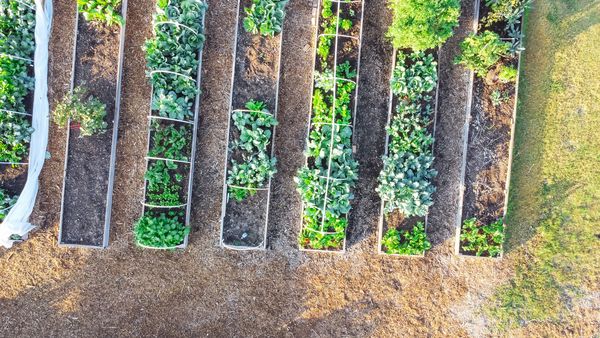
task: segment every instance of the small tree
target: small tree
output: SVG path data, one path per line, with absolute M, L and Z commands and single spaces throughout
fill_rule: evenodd
M 485 77 L 491 67 L 495 65 L 499 61 L 501 57 L 509 54 L 511 43 L 502 41 L 497 33 L 489 31 L 483 31 L 482 33 L 472 34 L 463 41 L 460 46 L 462 52 L 455 60 L 455 64 L 462 64 L 469 69 L 474 71 L 479 77 Z
M 434 48 L 443 44 L 446 40 L 452 36 L 454 28 L 458 26 L 458 20 L 460 13 L 460 0 L 390 0 L 389 7 L 393 12 L 393 21 L 388 30 L 387 37 L 391 39 L 394 47 L 399 49 L 408 48 L 419 51 Z

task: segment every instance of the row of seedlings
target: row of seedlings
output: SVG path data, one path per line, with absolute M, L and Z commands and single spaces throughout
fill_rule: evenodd
M 36 21 L 35 5 L 33 1 L 25 0 L 5 0 L 0 3 L 0 222 L 4 219 L 16 202 L 25 184 L 27 177 L 27 161 L 30 138 L 33 131 L 31 124 L 32 118 L 34 79 L 33 59 L 35 48 L 34 33 Z
M 355 121 L 354 114 L 357 106 L 358 76 L 360 65 L 360 58 L 364 1 L 336 0 L 321 0 L 318 10 L 319 17 L 317 21 L 316 50 L 313 71 L 312 100 L 305 155 L 306 159 L 305 165 L 299 170 L 295 179 L 303 204 L 299 244 L 300 250 L 309 251 L 344 252 L 346 248 L 346 234 L 348 226 L 348 215 L 351 209 L 352 191 L 358 178 L 358 163 L 353 157 L 353 134 Z
M 266 249 L 267 241 L 267 230 L 272 177 L 276 172 L 276 160 L 273 156 L 273 141 L 275 132 L 278 98 L 278 91 L 283 21 L 288 0 L 238 0 L 238 9 L 237 20 L 228 121 L 228 143 L 225 156 L 226 166 L 224 181 L 220 236 L 220 243 L 222 247 L 238 250 Z
M 128 0 L 111 0 L 100 3 L 94 0 L 79 0 L 77 2 L 72 74 L 70 91 L 56 107 L 53 114 L 53 119 L 56 124 L 67 127 L 62 198 L 58 242 L 60 246 L 95 248 L 104 248 L 108 246 L 111 215 L 121 91 L 122 68 L 125 37 L 125 20 Z
M 393 12 L 393 20 L 388 30 L 387 36 L 391 41 L 394 49 L 390 79 L 390 91 L 383 167 L 379 175 L 377 191 L 382 201 L 378 226 L 378 253 L 392 255 L 422 256 L 431 246 L 426 236 L 426 232 L 429 209 L 433 204 L 432 194 L 436 191 L 432 181 L 437 174 L 433 167 L 433 152 L 438 92 L 438 68 L 439 48 L 453 33 L 453 29 L 458 26 L 458 18 L 460 14 L 460 0 L 422 1 L 390 2 L 390 8 Z
M 191 197 L 196 146 L 196 132 L 198 123 L 202 50 L 205 41 L 204 30 L 204 18 L 207 4 L 198 0 L 171 0 L 157 2 L 156 12 L 153 17 L 154 37 L 146 41 L 145 46 L 148 75 L 152 86 L 150 115 L 148 117 L 148 137 L 143 208 L 142 215 L 135 225 L 134 233 L 136 244 L 144 248 L 161 249 L 173 249 L 186 247 L 190 230 Z
M 524 11 L 530 4 L 532 0 L 486 0 L 475 4 L 477 17 L 481 16 L 477 32 L 467 37 L 461 44 L 461 53 L 455 61 L 473 71 L 467 123 L 464 132 L 464 143 L 462 174 L 461 204 L 457 218 L 455 253 L 461 255 L 487 257 L 502 257 L 502 247 L 504 239 L 504 220 L 507 205 L 517 100 L 520 59 L 522 48 L 522 19 Z

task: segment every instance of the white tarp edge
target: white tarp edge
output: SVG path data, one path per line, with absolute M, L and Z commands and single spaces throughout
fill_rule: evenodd
M 35 0 L 36 10 L 35 43 L 34 65 L 35 81 L 34 98 L 32 116 L 32 126 L 34 130 L 31 136 L 28 164 L 27 181 L 18 199 L 0 226 L 0 245 L 8 248 L 12 247 L 14 241 L 10 239 L 13 234 L 24 237 L 35 227 L 28 221 L 34 207 L 39 184 L 38 179 L 46 157 L 46 151 L 48 140 L 49 116 L 49 106 L 47 94 L 48 90 L 47 78 L 48 68 L 48 49 L 53 7 L 52 0 Z

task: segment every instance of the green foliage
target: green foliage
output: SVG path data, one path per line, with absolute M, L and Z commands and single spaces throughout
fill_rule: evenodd
M 110 26 L 115 24 L 122 25 L 124 21 L 117 9 L 120 8 L 121 0 L 77 0 L 78 10 L 84 17 L 88 21 L 95 21 L 103 23 Z
M 342 247 L 348 222 L 347 215 L 351 208 L 350 202 L 353 198 L 352 190 L 358 177 L 358 164 L 352 157 L 352 97 L 356 86 L 353 82 L 338 80 L 334 90 L 332 70 L 326 70 L 316 78 L 313 104 L 312 124 L 309 139 L 307 154 L 309 164 L 299 170 L 295 180 L 304 205 L 303 226 L 299 241 L 301 247 L 316 249 L 338 249 Z M 337 77 L 352 80 L 356 78 L 356 71 L 347 62 L 337 67 Z M 334 94 L 336 103 L 335 112 L 333 108 Z M 331 179 L 327 182 L 328 172 Z
M 183 161 L 187 161 L 190 159 L 187 153 L 190 149 L 191 137 L 191 132 L 188 126 L 182 126 L 176 127 L 172 124 L 162 125 L 155 121 L 152 125 L 153 134 L 151 147 L 148 153 L 148 156 L 153 157 L 159 157 L 163 158 Z
M 231 143 L 231 152 L 240 151 L 243 161 L 239 162 L 234 159 L 230 159 L 230 168 L 228 172 L 227 184 L 236 186 L 238 187 L 228 186 L 228 192 L 235 200 L 240 201 L 255 194 L 257 189 L 262 188 L 267 180 L 273 176 L 276 172 L 276 159 L 270 157 L 267 151 L 272 134 L 272 128 L 277 125 L 276 119 L 271 115 L 263 102 L 252 100 L 246 103 L 246 109 L 250 111 L 236 111 L 232 116 L 233 122 L 239 133 L 239 138 L 235 140 Z
M 15 1 L 1 1 L 0 6 L 0 54 L 0 103 L 0 109 L 8 110 L 26 114 L 25 100 L 33 88 L 34 84 L 33 78 L 29 76 L 32 63 L 17 58 L 32 59 L 35 47 L 34 40 L 35 18 L 35 11 L 23 3 Z M 28 118 L 24 115 L 1 111 L 0 116 L 0 162 L 22 162 L 27 152 L 27 147 L 33 130 Z
M 190 227 L 186 227 L 179 219 L 183 216 L 183 212 L 170 211 L 157 215 L 152 212 L 147 212 L 139 219 L 135 225 L 134 232 L 136 243 L 140 245 L 156 248 L 164 248 L 171 249 L 183 243 L 185 238 L 190 233 Z
M 383 167 L 378 179 L 379 184 L 376 190 L 384 203 L 384 210 L 386 214 L 399 210 L 405 217 L 420 216 L 425 216 L 433 203 L 432 196 L 436 188 L 430 183 L 437 173 L 432 167 L 433 161 L 432 151 L 433 137 L 430 130 L 432 108 L 428 102 L 431 101 L 431 92 L 435 89 L 437 82 L 437 64 L 434 60 L 432 55 L 421 52 L 415 52 L 408 55 L 399 52 L 391 81 L 391 91 L 399 100 L 387 130 L 389 140 L 388 155 L 383 157 Z
M 159 206 L 172 206 L 184 204 L 180 195 L 182 188 L 181 183 L 183 180 L 183 175 L 177 171 L 179 167 L 177 163 L 171 161 L 157 160 L 148 166 L 148 170 L 145 174 L 145 178 L 147 182 L 146 190 L 147 188 L 146 198 L 151 204 Z
M 388 5 L 393 12 L 393 21 L 388 30 L 387 37 L 391 39 L 392 43 L 395 48 L 402 49 L 409 48 L 415 50 L 425 50 L 434 48 L 442 45 L 446 40 L 452 36 L 454 28 L 458 26 L 458 20 L 460 13 L 460 0 L 389 0 Z
M 352 20 L 348 19 L 339 19 L 339 30 L 338 25 L 337 15 L 334 14 L 332 9 L 333 5 L 331 0 L 323 0 L 322 5 L 320 21 L 320 25 L 322 30 L 321 34 L 327 34 L 319 36 L 317 43 L 317 55 L 319 56 L 321 64 L 321 68 L 326 69 L 327 67 L 327 60 L 331 54 L 336 32 L 347 33 L 353 26 Z M 340 17 L 343 13 L 340 8 Z
M 385 253 L 389 254 L 410 255 L 420 255 L 431 248 L 431 244 L 427 238 L 423 222 L 418 222 L 413 228 L 412 230 L 398 230 L 394 228 L 389 229 L 383 237 L 382 241 L 382 245 L 384 248 Z
M 281 32 L 285 15 L 285 7 L 290 0 L 253 0 L 252 6 L 244 8 L 246 16 L 243 21 L 244 29 L 248 32 L 254 34 L 260 34 L 264 36 L 273 36 L 277 33 Z
M 472 254 L 479 256 L 499 257 L 502 251 L 502 245 L 504 241 L 504 228 L 503 219 L 499 219 L 491 224 L 486 225 L 482 225 L 477 222 L 476 218 L 465 219 L 462 226 L 460 237 L 462 250 L 468 254 Z
M 0 189 L 0 221 L 3 221 L 6 216 L 9 212 L 12 206 L 17 202 L 18 196 L 12 196 L 5 190 L 1 188 Z
M 157 6 L 157 12 L 154 16 L 155 25 L 154 30 L 154 38 L 146 41 L 145 46 L 148 75 L 153 88 L 152 107 L 153 113 L 160 116 L 182 120 L 191 120 L 194 115 L 192 108 L 198 91 L 195 79 L 198 71 L 198 54 L 205 40 L 203 32 L 203 15 L 207 7 L 205 3 L 195 0 L 159 0 Z M 160 72 L 151 72 L 163 70 L 175 72 L 183 75 Z M 164 22 L 175 22 L 191 28 L 170 24 Z
M 59 125 L 66 125 L 69 119 L 73 122 L 80 124 L 80 137 L 104 133 L 108 125 L 104 120 L 106 116 L 106 105 L 96 98 L 88 93 L 87 89 L 83 87 L 75 87 L 72 94 L 67 94 L 63 99 L 56 107 L 53 116 L 54 122 Z
M 461 44 L 461 54 L 455 60 L 455 64 L 462 64 L 469 69 L 473 71 L 482 78 L 486 76 L 488 72 L 503 56 L 507 56 L 511 47 L 511 43 L 502 41 L 497 33 L 489 31 L 484 31 L 480 33 L 469 35 Z
M 506 83 L 512 82 L 516 82 L 518 75 L 518 71 L 515 67 L 503 65 L 500 70 L 498 76 L 501 82 Z
M 505 31 L 510 34 L 517 32 L 520 33 L 520 27 L 521 19 L 524 13 L 525 9 L 529 8 L 533 2 L 533 0 L 486 0 L 485 2 L 490 11 L 486 17 L 482 18 L 481 22 L 486 27 L 491 27 L 494 23 L 503 22 L 506 24 Z

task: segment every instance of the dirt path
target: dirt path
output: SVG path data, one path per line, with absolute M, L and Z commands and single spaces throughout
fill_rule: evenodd
M 365 8 L 359 108 L 357 114 L 357 157 L 361 166 L 356 201 L 349 230 L 349 253 L 342 255 L 300 253 L 297 249 L 297 237 L 300 225 L 300 201 L 292 179 L 303 162 L 304 141 L 310 101 L 310 67 L 313 56 L 312 3 L 292 0 L 288 7 L 283 36 L 282 72 L 275 155 L 279 158 L 278 173 L 274 178 L 269 233 L 270 251 L 243 253 L 220 250 L 218 243 L 224 162 L 235 15 L 237 0 L 211 0 L 207 16 L 207 39 L 204 54 L 200 123 L 193 199 L 192 230 L 189 247 L 182 253 L 143 251 L 133 245 L 132 225 L 140 213 L 143 184 L 144 155 L 150 88 L 145 77 L 142 43 L 151 33 L 152 0 L 139 0 L 129 8 L 122 104 L 110 247 L 103 251 L 82 251 L 56 248 L 60 174 L 63 133 L 52 128 L 50 147 L 53 156 L 44 169 L 40 209 L 35 219 L 42 227 L 30 240 L 8 251 L 0 250 L 0 334 L 15 336 L 33 336 L 42 332 L 47 336 L 170 336 L 177 335 L 246 336 L 411 336 L 415 335 L 458 336 L 480 332 L 483 326 L 472 312 L 483 298 L 506 274 L 509 263 L 469 263 L 451 254 L 460 167 L 461 132 L 465 117 L 466 72 L 452 63 L 459 40 L 470 27 L 472 1 L 466 1 L 460 29 L 441 54 L 440 105 L 435 153 L 438 185 L 429 231 L 435 248 L 422 259 L 397 259 L 375 255 L 376 228 L 379 202 L 374 189 L 381 164 L 379 157 L 383 151 L 388 75 L 392 48 L 382 43 L 389 14 L 383 0 L 371 1 Z M 72 44 L 71 1 L 57 0 L 52 45 L 52 98 L 61 97 L 69 77 L 62 71 L 71 59 L 60 52 Z

